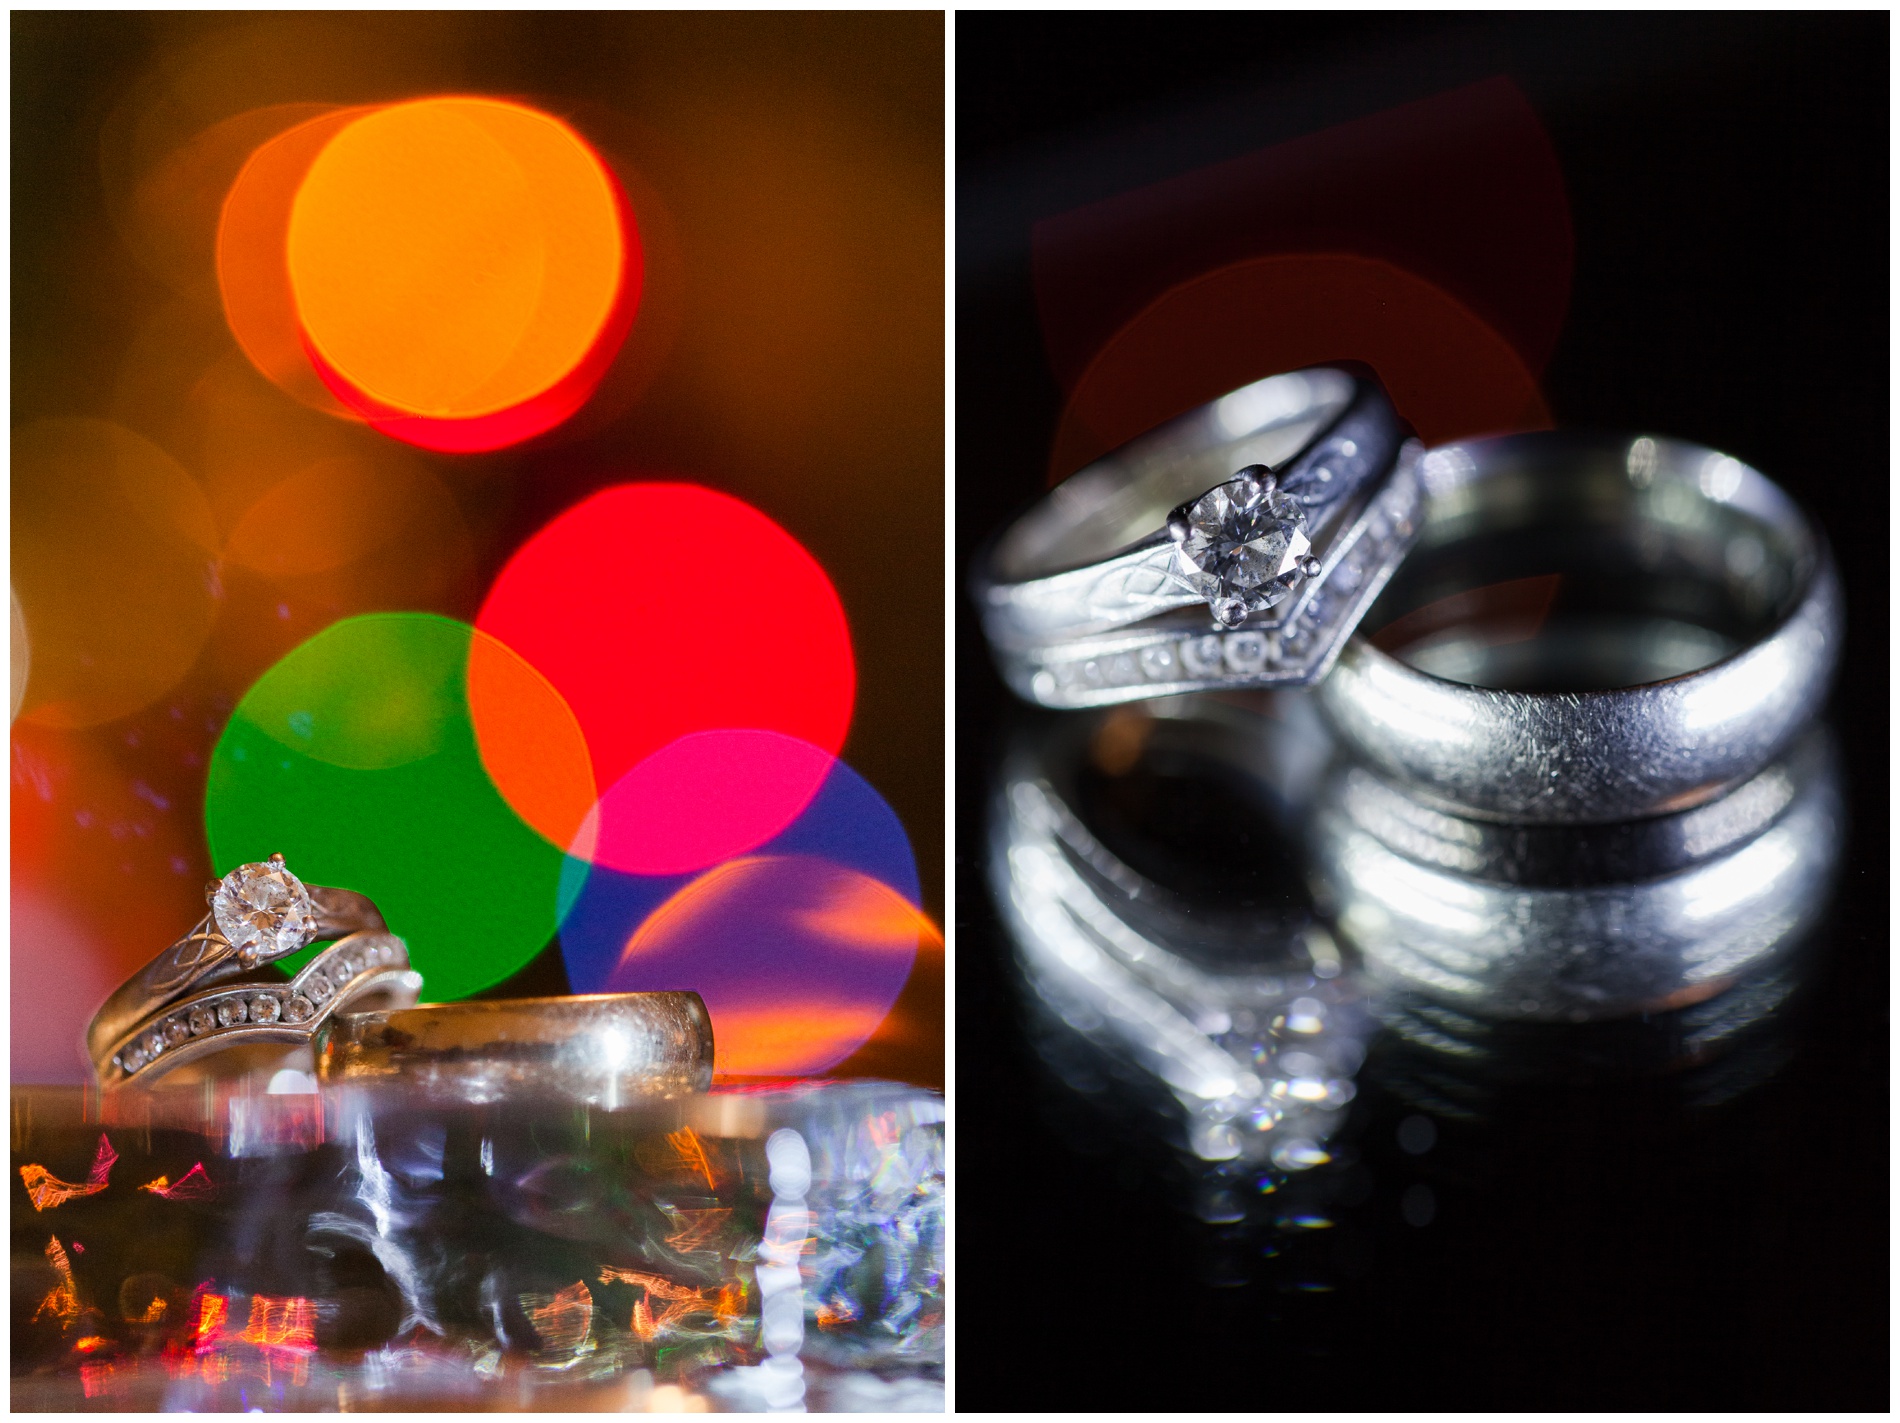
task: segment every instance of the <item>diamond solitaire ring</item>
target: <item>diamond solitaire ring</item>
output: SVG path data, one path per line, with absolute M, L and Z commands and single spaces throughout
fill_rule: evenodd
M 1135 440 L 1065 480 L 1005 531 L 979 559 L 971 588 L 1004 677 L 1020 695 L 1047 706 L 1083 707 L 1196 690 L 1307 684 L 1322 676 L 1410 543 L 1417 497 L 1409 472 L 1417 449 L 1375 381 L 1335 368 L 1313 368 L 1257 381 Z
M 1841 590 L 1825 540 L 1788 496 L 1760 473 L 1725 454 L 1667 438 L 1538 433 L 1443 446 L 1422 457 L 1417 472 L 1425 498 L 1417 543 L 1318 693 L 1327 719 L 1361 758 L 1417 798 L 1466 815 L 1521 824 L 1605 824 L 1654 816 L 1704 803 L 1755 774 L 1783 751 L 1823 705 L 1844 631 Z
M 130 1033 L 157 1012 L 198 991 L 237 978 L 317 942 L 386 928 L 381 914 L 366 896 L 347 890 L 305 885 L 285 864 L 283 855 L 273 855 L 267 862 L 241 865 L 206 888 L 209 911 L 202 921 L 109 996 L 89 1024 L 85 1039 L 86 1054 L 97 1070 L 111 1061 Z

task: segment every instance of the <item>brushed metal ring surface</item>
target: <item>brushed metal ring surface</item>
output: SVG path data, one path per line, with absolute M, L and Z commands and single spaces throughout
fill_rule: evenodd
M 1693 444 L 1658 438 L 1542 433 L 1471 442 L 1430 451 L 1418 464 L 1426 502 L 1420 536 L 1407 564 L 1478 532 L 1532 521 L 1546 505 L 1561 501 L 1662 550 L 1687 549 L 1710 565 L 1709 582 L 1775 605 L 1770 624 L 1752 642 L 1696 670 L 1639 684 L 1559 692 L 1505 690 L 1433 675 L 1382 651 L 1363 635 L 1353 638 L 1319 692 L 1330 723 L 1359 755 L 1418 796 L 1460 812 L 1518 823 L 1610 823 L 1665 813 L 1712 799 L 1766 766 L 1821 709 L 1837 661 L 1843 630 L 1842 593 L 1826 542 L 1789 497 L 1762 474 L 1732 458 Z
M 976 558 L 970 588 L 1003 678 L 1025 699 L 1052 707 L 1086 707 L 1216 688 L 1301 685 L 1322 676 L 1410 542 L 1418 500 L 1408 469 L 1419 448 L 1375 382 L 1326 366 L 1257 381 L 1149 432 L 1069 477 L 1018 518 Z
M 1839 765 L 1824 735 L 1804 745 L 1737 791 L 1736 826 L 1703 826 L 1728 843 L 1707 857 L 1688 859 L 1680 833 L 1695 822 L 1679 824 L 1672 835 L 1638 837 L 1672 872 L 1624 881 L 1560 885 L 1483 878 L 1445 868 L 1439 855 L 1459 839 L 1481 848 L 1493 827 L 1468 822 L 1468 837 L 1441 825 L 1421 849 L 1416 818 L 1401 819 L 1354 804 L 1348 783 L 1334 780 L 1315 805 L 1311 836 L 1315 861 L 1340 936 L 1360 954 L 1375 981 L 1491 1021 L 1585 1022 L 1674 1009 L 1709 998 L 1779 961 L 1802 942 L 1826 908 L 1847 825 Z M 1571 827 L 1556 834 L 1585 837 L 1596 827 Z
M 317 1075 L 325 1087 L 391 1084 L 421 1100 L 484 1103 L 506 1099 L 545 1098 L 612 1109 L 639 1100 L 672 1098 L 708 1089 L 714 1061 L 713 1026 L 702 998 L 695 992 L 646 992 L 431 1004 L 400 1010 L 339 1015 L 326 1024 L 316 1041 Z

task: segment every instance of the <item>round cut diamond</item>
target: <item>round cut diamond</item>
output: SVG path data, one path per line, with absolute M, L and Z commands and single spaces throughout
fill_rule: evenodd
M 280 1007 L 279 999 L 269 995 L 260 995 L 251 1001 L 249 1011 L 251 1021 L 258 1023 L 270 1023 L 276 1021 L 279 1015 Z
M 1281 494 L 1269 479 L 1239 478 L 1210 490 L 1183 512 L 1184 535 L 1175 546 L 1175 572 L 1182 582 L 1207 601 L 1220 622 L 1230 627 L 1282 600 L 1302 575 L 1302 561 L 1310 552 L 1305 508 L 1295 499 Z
M 314 1007 L 310 1000 L 302 994 L 295 994 L 284 1004 L 284 1020 L 293 1024 L 308 1021 L 314 1013 Z
M 355 963 L 348 955 L 338 954 L 332 958 L 330 968 L 333 979 L 340 984 L 355 973 Z
M 235 950 L 266 962 L 303 948 L 315 932 L 316 916 L 308 891 L 299 879 L 279 862 L 240 865 L 222 880 L 212 900 L 212 913 L 218 929 Z
M 178 1018 L 171 1018 L 164 1023 L 161 1030 L 168 1046 L 176 1046 L 187 1040 L 190 1035 L 190 1030 L 185 1020 Z
M 326 1001 L 331 995 L 331 985 L 327 977 L 322 972 L 311 975 L 306 984 L 305 990 L 312 1001 L 318 1003 Z
M 220 1025 L 227 1027 L 245 1020 L 247 1013 L 246 1003 L 241 999 L 226 999 L 219 1002 L 216 1008 L 216 1016 Z
M 191 1010 L 189 1016 L 189 1027 L 192 1034 L 201 1035 L 211 1030 L 216 1022 L 212 1009 L 199 1005 Z

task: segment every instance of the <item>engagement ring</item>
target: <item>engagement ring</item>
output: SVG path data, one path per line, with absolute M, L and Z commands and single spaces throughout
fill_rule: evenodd
M 197 991 L 246 974 L 317 942 L 386 928 L 381 914 L 366 896 L 347 890 L 305 885 L 287 866 L 282 855 L 274 855 L 266 862 L 241 865 L 207 887 L 208 913 L 196 926 L 110 995 L 91 1020 L 85 1036 L 86 1054 L 101 1076 L 130 1033 L 158 1011 Z M 175 1044 L 161 1043 L 161 1052 Z
M 1003 676 L 1018 694 L 1046 706 L 1085 707 L 1195 690 L 1307 684 L 1322 677 L 1410 543 L 1419 498 L 1409 472 L 1416 449 L 1376 382 L 1328 367 L 1262 379 L 1143 436 L 1065 480 L 1005 531 L 978 561 L 972 591 Z

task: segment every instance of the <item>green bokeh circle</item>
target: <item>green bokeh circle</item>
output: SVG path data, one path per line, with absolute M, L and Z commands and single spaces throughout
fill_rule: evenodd
M 471 627 L 433 614 L 389 613 L 342 619 L 286 655 L 245 694 L 214 749 L 208 777 L 204 823 L 217 872 L 282 852 L 290 868 L 308 883 L 353 889 L 373 898 L 394 932 L 406 940 L 429 1002 L 459 999 L 501 981 L 525 965 L 553 936 L 564 855 L 531 829 L 501 797 L 481 762 L 466 693 Z M 294 970 L 315 950 L 281 961 Z

